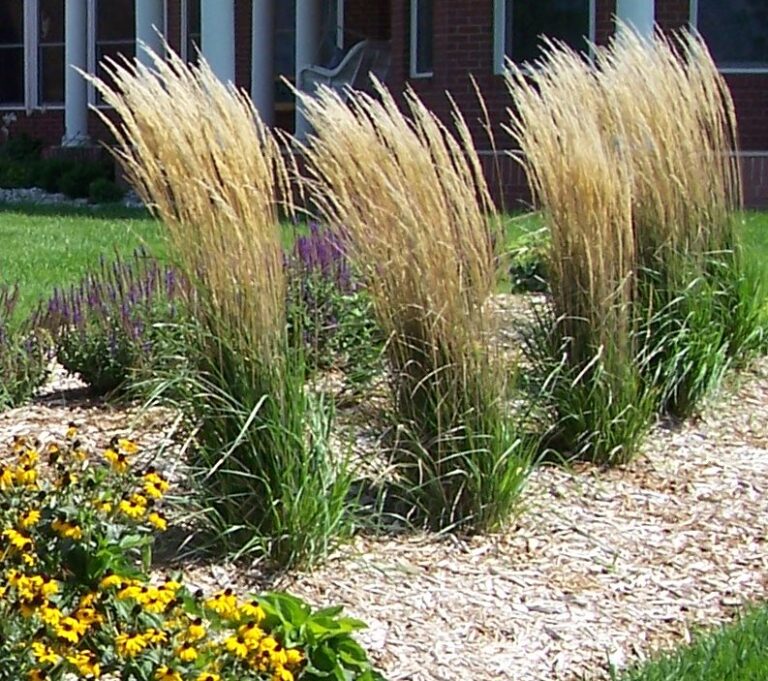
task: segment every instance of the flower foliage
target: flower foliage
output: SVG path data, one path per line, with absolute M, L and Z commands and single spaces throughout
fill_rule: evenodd
M 84 448 L 72 423 L 62 441 L 43 445 L 17 436 L 0 470 L 0 678 L 43 680 L 116 678 L 125 681 L 232 681 L 243 679 L 286 681 L 297 679 L 379 679 L 351 633 L 364 626 L 358 621 L 339 616 L 340 607 L 314 612 L 301 600 L 281 592 L 243 598 L 230 588 L 208 596 L 188 590 L 180 574 L 159 576 L 149 573 L 154 536 L 168 528 L 162 505 L 170 483 L 153 467 L 138 470 L 135 460 L 140 453 L 135 441 L 115 438 L 98 458 Z
M 183 284 L 173 268 L 161 265 L 140 248 L 128 260 L 118 259 L 109 264 L 102 256 L 100 267 L 68 290 L 55 290 L 47 306 L 47 324 L 55 330 L 57 337 L 57 358 L 68 371 L 78 374 L 97 394 L 106 393 L 124 386 L 131 373 L 150 362 L 160 354 L 168 324 L 179 319 Z
M 17 406 L 27 400 L 46 380 L 48 373 L 47 369 L 50 352 L 50 344 L 46 336 L 39 328 L 38 319 L 34 316 L 22 320 L 16 319 L 19 296 L 17 287 L 12 288 L 0 286 L 0 408 Z

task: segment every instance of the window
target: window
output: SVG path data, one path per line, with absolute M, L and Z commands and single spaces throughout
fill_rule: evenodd
M 517 64 L 534 61 L 541 56 L 542 36 L 562 41 L 577 50 L 585 53 L 589 53 L 589 41 L 594 39 L 594 17 L 595 13 L 594 0 L 540 0 L 534 3 L 527 0 L 495 0 L 495 63 L 497 73 L 502 72 L 507 57 Z
M 186 0 L 182 5 L 183 17 L 182 57 L 189 63 L 196 64 L 199 62 L 199 57 L 201 46 L 201 0 Z
M 132 59 L 136 52 L 135 27 L 135 0 L 95 0 L 95 55 L 96 75 L 111 85 L 111 80 L 105 72 L 102 66 L 102 62 L 106 57 L 120 62 L 122 58 Z M 96 101 L 100 104 L 100 96 Z
M 719 0 L 692 0 L 692 21 L 706 41 L 716 63 L 723 71 L 768 71 L 768 2 L 764 0 L 730 0 L 726 2 Z
M 13 105 L 25 105 L 25 55 L 24 40 L 25 26 L 24 5 L 23 0 L 12 0 L 0 4 L 0 105 L 4 106 Z
M 64 0 L 39 0 L 37 23 L 38 51 L 37 69 L 38 73 L 38 103 L 42 105 L 62 105 L 64 100 L 65 60 L 64 25 Z
M 296 41 L 295 37 L 296 15 L 296 6 L 294 1 L 283 1 L 275 3 L 274 64 L 276 82 L 275 102 L 278 108 L 288 109 L 293 107 L 294 97 L 289 88 L 280 79 L 284 76 L 292 82 L 295 80 L 296 60 Z
M 433 70 L 433 0 L 411 0 L 411 23 L 410 27 L 411 39 L 411 77 L 427 77 L 432 76 Z

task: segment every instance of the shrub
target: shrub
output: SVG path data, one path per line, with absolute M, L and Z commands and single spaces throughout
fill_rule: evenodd
M 302 101 L 315 132 L 304 149 L 308 172 L 317 194 L 313 198 L 325 223 L 343 232 L 353 260 L 370 293 L 377 320 L 387 339 L 386 354 L 390 369 L 391 392 L 402 436 L 394 450 L 415 518 L 435 528 L 489 529 L 505 521 L 518 495 L 527 470 L 527 454 L 501 404 L 505 386 L 494 353 L 485 346 L 493 329 L 485 306 L 496 282 L 494 239 L 486 224 L 493 206 L 465 123 L 456 112 L 457 136 L 450 133 L 411 92 L 406 97 L 407 115 L 402 113 L 384 87 L 379 87 L 377 99 L 359 93 L 343 99 L 328 91 Z
M 0 158 L 6 159 L 19 162 L 29 162 L 39 159 L 42 148 L 42 142 L 24 133 L 20 135 L 11 137 L 4 142 L 0 147 Z
M 35 162 L 14 160 L 0 157 L 0 187 L 9 189 L 26 188 L 34 186 L 35 182 Z
M 75 161 L 68 159 L 51 158 L 42 160 L 38 163 L 36 173 L 35 184 L 50 193 L 60 192 L 60 181 L 61 177 L 69 173 L 76 165 Z
M 88 198 L 93 203 L 113 203 L 122 200 L 124 192 L 115 182 L 104 177 L 92 181 L 89 186 Z
M 46 334 L 40 328 L 35 316 L 20 320 L 17 317 L 18 288 L 0 287 L 0 409 L 18 406 L 25 402 L 44 384 L 48 374 L 48 365 L 50 354 L 50 344 Z
M 508 252 L 509 272 L 511 288 L 512 292 L 542 292 L 548 290 L 548 262 L 550 247 L 548 231 L 545 227 L 525 234 L 517 239 Z
M 102 256 L 100 268 L 66 291 L 55 290 L 46 307 L 46 324 L 55 334 L 58 361 L 71 373 L 78 374 L 95 394 L 105 394 L 127 387 L 130 380 L 146 378 L 166 354 L 169 328 L 183 320 L 182 295 L 183 282 L 172 268 L 161 265 L 142 250 L 137 250 L 128 261 L 117 259 L 109 264 Z
M 314 611 L 304 602 L 284 592 L 244 596 L 230 589 L 205 595 L 188 591 L 181 574 L 160 577 L 150 573 L 154 536 L 167 530 L 168 521 L 161 508 L 170 483 L 154 468 L 135 471 L 133 462 L 140 450 L 133 440 L 115 438 L 98 459 L 78 441 L 75 427 L 71 424 L 65 441 L 50 441 L 43 449 L 25 437 L 17 437 L 0 471 L 4 503 L 0 511 L 0 615 L 0 658 L 3 670 L 17 678 L 43 678 L 59 681 L 75 676 L 86 679 L 107 676 L 125 681 L 154 681 L 158 679 L 232 681 L 299 681 L 333 677 L 363 681 L 380 679 L 351 633 L 364 627 L 360 621 L 340 616 L 340 607 Z
M 200 513 L 210 548 L 236 555 L 257 554 L 282 566 L 320 559 L 350 528 L 345 504 L 351 481 L 344 460 L 330 458 L 329 431 L 332 411 L 306 391 L 302 350 L 291 346 L 287 332 L 287 286 L 279 223 L 279 197 L 288 195 L 286 155 L 245 94 L 220 82 L 206 65 L 191 68 L 172 55 L 169 62 L 154 55 L 152 71 L 141 65 L 109 66 L 115 89 L 95 79 L 96 86 L 121 119 L 119 126 L 105 119 L 119 143 L 118 157 L 142 199 L 151 204 L 166 225 L 175 256 L 195 290 L 194 314 L 200 325 L 189 351 L 193 369 L 185 376 L 171 376 L 168 381 L 197 429 L 192 463 Z
M 58 190 L 68 197 L 73 199 L 80 198 L 88 198 L 90 195 L 90 188 L 92 183 L 98 180 L 105 179 L 111 179 L 111 169 L 104 163 L 89 161 L 82 161 L 65 170 L 58 180 Z

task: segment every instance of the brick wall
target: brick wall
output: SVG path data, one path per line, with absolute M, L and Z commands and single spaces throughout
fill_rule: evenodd
M 347 44 L 353 44 L 363 39 L 386 40 L 390 38 L 390 31 L 391 25 L 390 14 L 391 0 L 348 0 L 345 4 L 344 29 L 345 33 L 345 40 Z

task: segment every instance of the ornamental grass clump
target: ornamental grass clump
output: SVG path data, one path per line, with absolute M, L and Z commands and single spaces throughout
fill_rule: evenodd
M 649 313 L 644 331 L 654 342 L 654 354 L 649 367 L 662 392 L 661 408 L 682 417 L 691 413 L 711 391 L 734 360 L 743 361 L 752 356 L 762 343 L 761 309 L 765 295 L 738 238 L 736 212 L 741 206 L 741 191 L 737 155 L 737 131 L 734 107 L 728 87 L 701 40 L 684 31 L 673 39 L 656 36 L 650 44 L 627 31 L 616 48 L 600 52 L 598 61 L 601 83 L 610 99 L 607 123 L 610 133 L 626 147 L 633 180 L 633 225 L 637 246 L 638 296 Z
M 192 464 L 195 472 L 192 488 L 199 491 L 197 518 L 207 530 L 208 546 L 235 555 L 256 554 L 283 566 L 321 559 L 349 529 L 346 499 L 351 479 L 342 457 L 330 457 L 329 438 L 332 409 L 306 389 L 303 352 L 299 344 L 291 344 L 287 329 L 287 281 L 279 227 L 280 209 L 291 211 L 286 154 L 271 131 L 262 122 L 248 95 L 219 81 L 206 63 L 191 68 L 174 55 L 167 61 L 151 52 L 152 66 L 111 63 L 107 68 L 115 86 L 93 79 L 106 102 L 115 109 L 120 122 L 108 123 L 119 144 L 117 155 L 136 191 L 166 226 L 173 258 L 190 282 L 195 298 L 191 310 L 199 329 L 186 352 L 193 358 L 193 371 L 166 381 L 197 427 Z
M 48 366 L 51 355 L 51 345 L 49 336 L 43 329 L 41 316 L 37 313 L 21 318 L 18 313 L 19 290 L 17 286 L 11 287 L 0 285 L 0 409 L 12 408 L 21 405 L 31 398 L 37 389 L 44 384 L 48 376 Z
M 159 469 L 137 466 L 142 451 L 137 441 L 117 436 L 98 453 L 81 441 L 75 424 L 70 424 L 65 435 L 42 444 L 35 438 L 19 435 L 3 453 L 0 473 L 0 678 L 57 681 L 106 678 L 124 681 L 296 681 L 332 678 L 366 681 L 381 680 L 352 633 L 365 627 L 361 621 L 341 616 L 340 606 L 313 611 L 307 603 L 287 593 L 242 594 L 231 588 L 205 593 L 186 587 L 183 574 L 160 574 L 151 568 L 151 554 L 156 537 L 168 530 L 169 521 L 162 508 L 172 485 Z
M 509 64 L 507 84 L 514 100 L 509 131 L 523 152 L 523 165 L 551 230 L 551 307 L 530 339 L 528 350 L 540 382 L 548 387 L 550 407 L 558 418 L 550 442 L 568 454 L 606 463 L 620 463 L 632 457 L 657 410 L 688 414 L 717 383 L 733 355 L 759 346 L 762 324 L 759 311 L 762 303 L 735 236 L 734 210 L 739 204 L 738 174 L 733 155 L 736 137 L 733 108 L 726 86 L 701 41 L 685 33 L 671 41 L 660 36 L 644 41 L 625 28 L 611 47 L 597 48 L 594 66 L 564 45 L 550 42 L 543 57 L 528 71 Z
M 45 324 L 54 333 L 57 359 L 67 371 L 77 375 L 98 395 L 128 388 L 133 383 L 147 377 L 166 353 L 167 346 L 173 343 L 173 329 L 183 321 L 183 280 L 173 267 L 161 264 L 139 248 L 129 259 L 117 258 L 109 264 L 103 256 L 97 269 L 89 273 L 77 284 L 67 289 L 55 289 L 44 310 Z
M 399 428 L 394 453 L 412 518 L 435 528 L 490 529 L 502 524 L 513 507 L 528 469 L 527 451 L 504 412 L 504 374 L 491 345 L 493 327 L 487 304 L 496 282 L 495 240 L 488 226 L 488 214 L 494 210 L 466 124 L 456 113 L 454 134 L 410 92 L 406 93 L 406 113 L 400 110 L 391 95 L 380 85 L 376 97 L 350 92 L 343 98 L 326 89 L 302 102 L 314 130 L 304 150 L 314 201 L 323 222 L 344 235 L 352 259 L 371 297 L 375 316 L 387 340 L 386 349 L 392 397 Z

